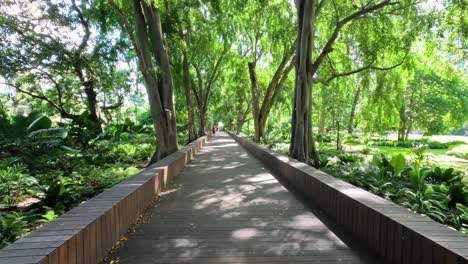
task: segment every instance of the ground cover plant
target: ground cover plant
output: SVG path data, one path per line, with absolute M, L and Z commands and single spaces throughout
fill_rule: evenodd
M 369 140 L 364 137 L 352 136 L 348 137 L 340 150 L 336 150 L 336 137 L 332 135 L 322 135 L 316 138 L 321 155 L 320 169 L 332 175 L 410 209 L 416 213 L 425 215 L 436 221 L 468 234 L 468 160 L 461 159 L 460 165 L 456 162 L 440 163 L 429 157 L 447 155 L 448 149 L 466 145 L 466 141 L 461 140 L 442 142 L 431 140 L 427 138 L 402 142 L 386 139 L 379 139 Z M 289 145 L 284 142 L 284 137 L 270 138 L 266 145 L 276 151 L 287 154 Z M 357 149 L 346 148 L 346 146 L 361 146 Z M 462 156 L 467 153 L 458 153 Z
M 146 133 L 129 122 L 119 125 L 115 125 L 110 129 L 111 133 L 96 135 L 83 145 L 83 138 L 78 138 L 69 133 L 74 127 L 52 127 L 52 121 L 46 116 L 34 112 L 26 116 L 15 116 L 11 122 L 5 119 L 1 119 L 2 127 L 0 141 L 0 248 L 40 225 L 51 221 L 61 214 L 74 206 L 136 173 L 146 166 L 153 152 L 155 141 L 154 135 Z
M 406 207 L 419 214 L 423 214 L 440 223 L 448 225 L 461 232 L 468 233 L 468 210 L 468 182 L 464 172 L 450 168 L 442 168 L 426 160 L 425 154 L 426 146 L 418 146 L 413 148 L 413 152 L 408 159 L 403 154 L 393 155 L 377 154 L 370 157 L 366 155 L 343 152 L 329 152 L 323 155 L 323 165 L 321 169 L 356 186 L 366 189 L 384 198 Z

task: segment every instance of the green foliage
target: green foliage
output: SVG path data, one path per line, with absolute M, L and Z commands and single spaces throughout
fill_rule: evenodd
M 0 213 L 0 248 L 1 248 L 12 242 L 28 231 L 28 221 L 31 216 L 27 214 L 16 212 L 12 213 Z
M 468 157 L 462 142 L 441 142 L 434 140 L 406 140 L 407 132 L 420 131 L 427 135 L 443 133 L 466 126 L 468 114 L 467 79 L 463 71 L 465 30 L 463 1 L 445 1 L 436 10 L 414 1 L 402 1 L 362 16 L 344 25 L 337 35 L 333 32 L 339 20 L 379 1 L 320 1 L 324 4 L 313 20 L 312 58 L 324 57 L 313 74 L 311 105 L 313 126 L 320 132 L 313 136 L 322 154 L 321 161 L 323 169 L 341 178 L 461 230 L 467 226 L 467 189 L 463 173 L 433 165 L 426 159 L 427 153 L 443 150 L 462 158 Z M 35 218 L 46 223 L 73 206 L 133 174 L 147 163 L 158 141 L 151 132 L 153 123 L 150 111 L 144 111 L 145 99 L 140 90 L 141 74 L 135 61 L 135 49 L 128 49 L 132 40 L 122 30 L 122 22 L 107 1 L 78 1 L 74 6 L 68 1 L 34 1 L 1 1 L 0 9 L 0 76 L 1 86 L 14 89 L 14 94 L 0 95 L 0 207 L 9 212 L 0 216 L 6 223 L 1 238 L 0 247 L 21 235 L 31 224 L 29 216 L 10 214 L 18 203 L 32 197 L 40 199 Z M 186 99 L 191 99 L 196 113 L 206 113 L 207 123 L 223 122 L 230 129 L 252 135 L 252 96 L 247 62 L 257 62 L 257 76 L 261 97 L 275 97 L 268 105 L 265 144 L 274 149 L 287 154 L 291 135 L 291 116 L 294 106 L 294 70 L 287 78 L 278 93 L 267 95 L 267 87 L 281 61 L 295 49 L 296 22 L 295 9 L 291 1 L 276 0 L 266 1 L 177 0 L 157 2 L 172 69 L 179 143 L 186 144 L 189 117 Z M 343 141 L 350 145 L 381 146 L 398 155 L 383 155 L 366 146 L 359 155 L 329 149 L 336 142 L 337 122 L 360 136 L 346 134 Z M 115 0 L 116 4 L 133 25 L 132 2 Z M 399 141 L 375 139 L 375 133 L 383 135 L 394 131 L 400 132 Z M 14 114 L 16 107 L 26 105 L 29 109 L 40 110 L 26 116 Z M 321 49 L 333 36 L 337 36 L 330 47 Z M 101 116 L 95 121 L 93 106 Z M 413 154 L 412 159 L 406 159 L 403 153 Z M 201 123 L 200 116 L 191 121 Z M 189 91 L 187 98 L 184 90 L 187 86 Z M 188 64 L 188 73 L 183 70 Z
M 467 232 L 466 204 L 468 204 L 468 187 L 461 172 L 451 168 L 442 169 L 438 166 L 430 166 L 425 159 L 426 148 L 422 145 L 413 149 L 413 159 L 407 160 L 403 154 L 388 157 L 382 154 L 373 156 L 370 160 L 359 154 L 346 153 L 331 151 L 322 151 L 322 157 L 328 162 L 321 162 L 325 165 L 321 169 L 352 184 L 366 189 L 378 195 L 407 207 L 420 214 L 424 214 L 441 223 L 449 225 L 463 232 Z
M 448 206 L 448 202 L 450 201 L 450 196 L 442 192 L 435 191 L 434 187 L 420 187 L 422 188 L 416 191 L 409 189 L 405 189 L 402 198 L 403 202 L 401 204 L 420 214 L 424 214 L 441 223 L 446 223 L 448 219 L 446 214 Z
M 448 149 L 448 144 L 441 143 L 437 141 L 428 141 L 427 144 L 428 148 L 431 149 Z
M 87 117 L 86 113 L 82 114 L 82 119 L 72 123 L 69 127 L 70 133 L 64 128 L 52 127 L 52 121 L 46 116 L 33 113 L 25 117 L 20 116 L 14 117 L 12 122 L 2 119 L 3 125 L 1 131 L 5 137 L 1 137 L 2 144 L 0 148 L 0 206 L 5 227 L 0 236 L 0 243 L 2 247 L 38 224 L 50 222 L 65 211 L 100 192 L 104 189 L 110 187 L 136 173 L 145 165 L 153 153 L 156 142 L 154 135 L 145 133 L 145 129 L 134 124 L 128 119 L 122 124 L 111 124 L 109 128 L 116 129 L 106 135 L 95 136 L 92 127 L 82 127 L 91 124 L 86 121 Z M 36 204 L 26 205 L 22 214 L 16 206 L 29 198 L 39 199 Z
M 132 133 L 140 133 L 149 132 L 147 126 L 141 125 L 137 125 L 128 118 L 126 118 L 123 123 L 117 124 L 111 124 L 109 127 L 108 133 L 113 136 L 120 136 L 127 137 Z M 151 123 L 148 124 L 152 124 L 152 121 Z
M 318 134 L 315 136 L 315 140 L 318 142 L 323 143 L 328 143 L 336 141 L 336 140 L 335 136 L 326 134 Z
M 393 170 L 393 175 L 399 177 L 397 176 L 401 176 L 401 174 L 405 169 L 407 166 L 406 160 L 404 156 L 405 155 L 399 154 L 396 156 L 392 157 L 392 158 L 390 161 L 390 165 L 392 166 Z
M 452 222 L 455 228 L 462 231 L 466 234 L 468 234 L 468 206 L 458 203 L 456 205 L 456 211 L 457 212 L 452 215 Z
M 37 179 L 31 176 L 26 173 L 27 169 L 23 164 L 19 163 L 8 163 L 5 165 L 0 164 L 0 208 L 8 208 L 16 206 L 17 204 L 30 195 L 37 195 L 38 191 L 37 188 L 39 185 Z
M 43 207 L 46 211 L 45 213 L 41 215 L 42 219 L 38 220 L 39 223 L 48 223 L 52 221 L 59 216 L 53 209 L 47 206 L 43 206 Z
M 387 146 L 392 147 L 411 148 L 415 147 L 419 145 L 425 145 L 427 148 L 432 149 L 448 149 L 450 145 L 451 146 L 458 145 L 458 144 L 462 144 L 465 142 L 457 141 L 450 142 L 444 143 L 437 141 L 424 139 L 420 139 L 418 140 L 394 141 L 390 140 L 374 140 L 370 144 L 370 145 L 375 146 Z
M 69 127 L 69 133 L 73 138 L 79 142 L 82 148 L 87 148 L 91 140 L 95 139 L 100 132 L 100 125 L 94 122 L 89 119 L 89 112 L 87 111 L 82 112 L 77 118 L 73 119 Z
M 434 181 L 446 182 L 447 183 L 459 182 L 463 180 L 461 173 L 456 171 L 452 168 L 448 168 L 444 170 L 439 167 L 435 167 L 427 176 L 428 176 L 428 178 Z

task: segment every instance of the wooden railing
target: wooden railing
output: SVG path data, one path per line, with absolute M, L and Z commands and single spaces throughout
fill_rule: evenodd
M 0 264 L 24 264 L 28 263 L 47 264 L 83 264 L 89 264 L 100 263 L 119 239 L 126 233 L 129 228 L 143 212 L 147 208 L 151 205 L 170 181 L 182 171 L 186 164 L 192 160 L 206 143 L 208 137 L 202 137 L 197 140 L 158 162 L 146 168 L 139 173 L 105 191 L 62 215 L 52 222 L 18 240 L 0 251 Z
M 304 195 L 313 205 L 318 207 L 346 229 L 376 254 L 383 258 L 386 263 L 409 263 L 413 264 L 422 263 L 426 264 L 431 263 L 437 264 L 468 263 L 468 236 L 453 230 L 426 217 L 414 213 L 409 210 L 364 190 L 329 175 L 303 163 L 273 151 L 232 133 L 228 132 L 232 137 L 273 171 L 279 177 L 285 180 L 295 189 Z

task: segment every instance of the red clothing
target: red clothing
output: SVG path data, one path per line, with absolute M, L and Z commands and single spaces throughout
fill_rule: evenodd
M 215 132 L 216 132 L 214 127 L 212 127 L 212 133 L 214 136 Z

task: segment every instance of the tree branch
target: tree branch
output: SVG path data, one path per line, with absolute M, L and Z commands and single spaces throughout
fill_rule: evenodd
M 118 102 L 112 105 L 106 106 L 107 105 L 101 106 L 100 107 L 101 109 L 106 110 L 111 110 L 116 109 L 122 106 L 123 104 L 123 99 L 124 98 L 120 97 L 118 98 Z
M 320 54 L 313 63 L 311 67 L 312 70 L 311 75 L 315 74 L 315 73 L 327 54 L 333 51 L 333 45 L 338 37 L 339 33 L 344 26 L 354 20 L 362 18 L 366 14 L 373 12 L 384 7 L 392 5 L 399 4 L 399 2 L 391 2 L 390 0 L 386 0 L 378 4 L 364 8 L 356 12 L 337 22 L 337 24 L 332 34 L 323 48 Z
M 74 10 L 78 13 L 78 17 L 83 27 L 84 27 L 85 33 L 77 51 L 77 54 L 81 54 L 81 53 L 86 46 L 91 34 L 88 22 L 84 15 L 83 15 L 82 11 L 77 5 L 75 0 L 72 0 L 72 5 Z
M 26 94 L 32 97 L 46 102 L 52 106 L 52 107 L 56 108 L 62 117 L 69 118 L 74 118 L 78 116 L 79 115 L 76 115 L 70 114 L 66 112 L 62 105 L 60 105 L 60 106 L 56 104 L 48 98 L 42 95 L 38 95 L 28 91 L 21 89 L 19 86 L 11 84 L 12 83 L 0 83 L 0 84 L 7 85 L 14 88 L 18 91 L 22 93 Z
M 127 18 L 123 12 L 118 6 L 115 2 L 114 0 L 108 0 L 110 5 L 116 12 L 124 24 L 124 26 L 131 40 L 136 52 L 141 54 L 140 50 L 131 26 L 130 23 Z
M 407 52 L 404 57 L 403 57 L 401 61 L 391 66 L 385 67 L 373 66 L 374 62 L 374 61 L 365 66 L 356 69 L 351 71 L 339 73 L 336 73 L 332 67 L 333 72 L 331 76 L 327 79 L 314 79 L 314 83 L 320 83 L 325 85 L 328 86 L 331 81 L 336 78 L 344 76 L 348 76 L 357 73 L 367 70 L 378 70 L 382 71 L 389 70 L 393 69 L 403 64 L 408 54 Z

